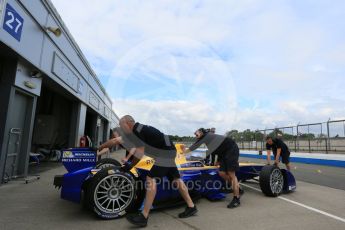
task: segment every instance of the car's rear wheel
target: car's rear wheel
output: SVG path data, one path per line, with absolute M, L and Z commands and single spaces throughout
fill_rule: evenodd
M 109 167 L 103 169 L 96 174 L 91 180 L 89 186 L 87 190 L 88 194 L 87 199 L 88 205 L 94 212 L 98 217 L 105 219 L 112 219 L 120 217 L 126 214 L 126 209 L 132 206 L 135 202 L 137 197 L 136 195 L 135 180 L 131 174 L 120 172 L 117 168 L 113 167 Z
M 104 158 L 97 161 L 96 166 L 97 169 L 101 169 L 111 167 L 121 167 L 120 161 L 119 163 L 117 160 L 110 158 Z
M 260 187 L 263 193 L 267 196 L 275 197 L 281 194 L 283 190 L 284 184 L 284 177 L 281 171 L 277 166 L 272 166 L 268 165 L 263 167 L 260 173 L 259 178 Z

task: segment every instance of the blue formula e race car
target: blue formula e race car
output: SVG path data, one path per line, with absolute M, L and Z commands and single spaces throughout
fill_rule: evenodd
M 114 159 L 106 158 L 96 162 L 96 152 L 91 149 L 85 148 L 76 148 L 63 151 L 63 163 L 68 172 L 63 175 L 58 175 L 54 177 L 54 186 L 61 188 L 61 198 L 78 203 L 83 203 L 85 207 L 93 212 L 99 217 L 105 219 L 114 219 L 125 215 L 126 213 L 141 210 L 145 196 L 145 182 L 147 174 L 154 163 L 153 158 L 145 157 L 129 172 L 124 172 L 120 170 L 121 164 Z M 177 145 L 177 150 L 176 162 L 182 179 L 186 184 L 193 199 L 203 197 L 212 201 L 224 199 L 228 188 L 223 180 L 218 174 L 218 166 L 206 166 L 200 161 L 188 161 L 182 153 L 179 145 Z M 252 179 L 259 181 L 262 192 L 267 196 L 275 197 L 282 193 L 290 192 L 296 190 L 296 183 L 294 177 L 289 171 L 273 166 L 267 166 L 258 164 L 244 163 L 240 163 L 240 169 L 236 174 L 239 181 L 251 180 Z M 162 181 L 157 182 L 157 194 L 152 208 L 156 209 L 175 205 L 182 201 L 178 190 L 169 182 L 168 178 L 163 178 Z

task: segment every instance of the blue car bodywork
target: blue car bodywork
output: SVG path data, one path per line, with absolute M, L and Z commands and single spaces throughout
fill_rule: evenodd
M 85 190 L 89 189 L 89 184 L 101 169 L 96 169 L 96 152 L 88 148 L 75 148 L 63 151 L 63 155 L 62 162 L 68 172 L 66 174 L 55 176 L 54 181 L 55 186 L 61 187 L 61 198 L 78 203 L 82 202 L 82 195 Z M 204 197 L 210 200 L 219 200 L 225 198 L 226 194 L 224 190 L 226 186 L 223 180 L 218 173 L 219 169 L 215 166 L 207 166 L 199 161 L 186 161 L 182 164 L 178 164 L 179 171 L 182 179 L 188 187 L 192 197 Z M 157 183 L 157 193 L 153 208 L 170 205 L 174 205 L 176 200 L 181 198 L 178 190 L 170 186 L 165 186 L 170 184 L 167 178 L 163 178 L 163 183 Z M 239 181 L 255 179 L 259 176 L 264 165 L 243 163 L 236 174 Z M 296 182 L 293 175 L 287 170 L 281 169 L 284 179 L 283 192 L 290 192 L 296 190 Z M 135 168 L 135 173 L 126 173 L 139 181 L 145 183 L 147 173 L 149 172 L 149 167 L 138 167 Z M 103 216 L 107 219 L 107 214 Z M 146 163 L 151 165 L 151 162 Z

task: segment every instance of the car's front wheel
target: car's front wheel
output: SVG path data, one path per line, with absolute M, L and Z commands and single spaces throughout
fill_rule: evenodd
M 97 161 L 96 166 L 97 169 L 101 169 L 111 167 L 121 167 L 120 161 L 119 163 L 117 160 L 110 158 L 104 158 Z
M 88 205 L 94 212 L 98 217 L 105 219 L 112 219 L 120 217 L 126 214 L 126 209 L 132 206 L 135 201 L 137 197 L 136 195 L 135 180 L 132 175 L 127 173 L 121 172 L 115 167 L 109 167 L 103 169 L 96 174 L 91 180 L 89 186 L 87 190 L 88 194 L 87 199 Z

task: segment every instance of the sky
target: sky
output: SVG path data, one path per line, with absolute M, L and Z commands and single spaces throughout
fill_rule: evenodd
M 125 1 L 109 0 L 52 0 L 63 20 L 113 101 L 113 109 L 119 116 L 130 114 L 139 122 L 154 126 L 167 134 L 192 135 L 198 127 L 215 127 L 222 134 L 229 130 L 260 129 L 326 121 L 345 118 L 345 19 L 345 1 L 292 0 L 288 1 L 216 0 L 207 0 L 174 1 L 170 0 L 150 1 L 129 0 Z

